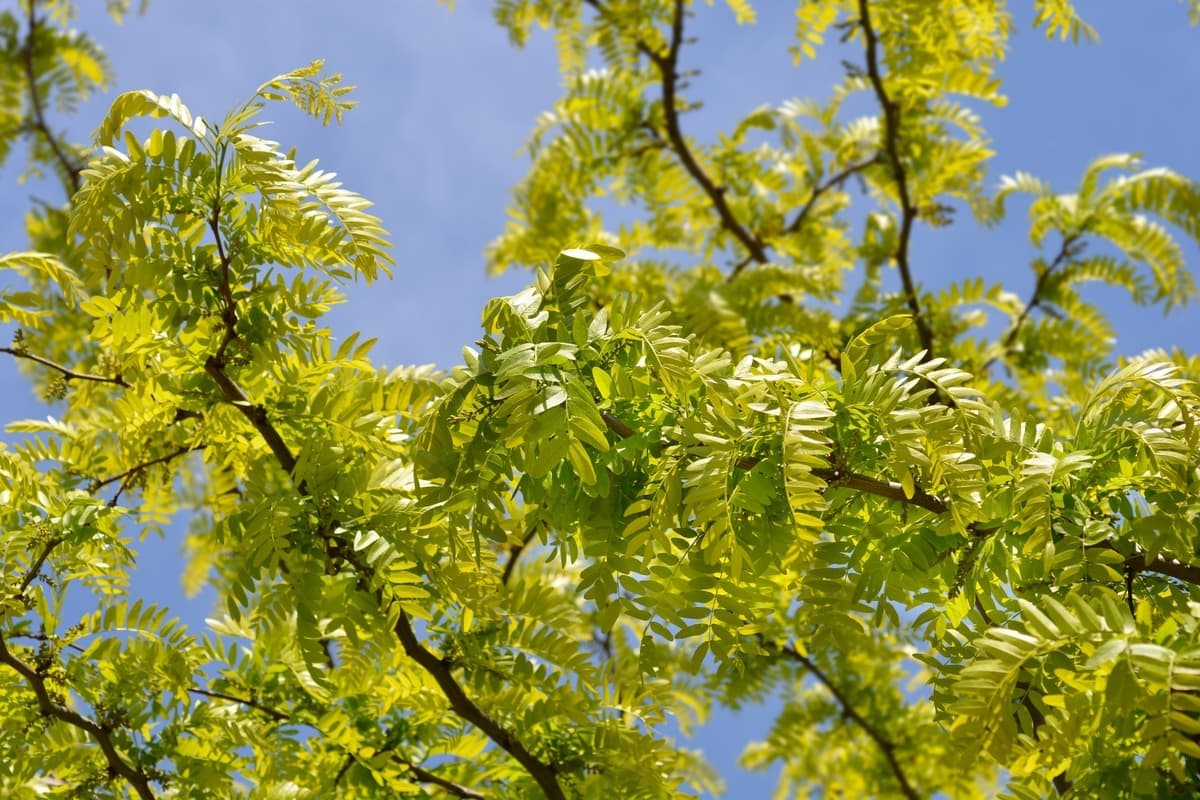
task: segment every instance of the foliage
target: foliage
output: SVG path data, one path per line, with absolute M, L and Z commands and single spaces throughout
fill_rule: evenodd
M 29 248 L 1 259 L 14 278 L 0 297 L 0 319 L 16 332 L 7 348 L 50 402 L 54 417 L 10 423 L 14 443 L 0 450 L 3 586 L 0 592 L 0 792 L 6 797 L 674 797 L 719 789 L 719 778 L 668 732 L 702 722 L 709 707 L 784 699 L 770 734 L 743 754 L 748 766 L 784 765 L 779 796 L 1126 797 L 1189 795 L 1200 781 L 1200 396 L 1200 360 L 1183 353 L 1114 357 L 1111 325 L 1081 287 L 1099 281 L 1169 311 L 1197 294 L 1180 242 L 1200 240 L 1200 185 L 1128 154 L 1096 158 L 1070 194 L 1023 173 L 987 189 L 989 146 L 974 107 L 1005 102 L 995 72 L 1012 27 L 1007 11 L 989 0 L 846 0 L 798 5 L 794 58 L 809 61 L 831 36 L 857 51 L 829 98 L 757 109 L 708 146 L 684 133 L 687 0 L 496 0 L 495 17 L 518 45 L 538 26 L 555 29 L 566 92 L 530 136 L 531 171 L 515 191 L 511 223 L 490 248 L 491 268 L 530 267 L 533 285 L 485 306 L 482 336 L 452 370 L 378 369 L 357 335 L 337 342 L 320 320 L 350 280 L 374 281 L 391 273 L 390 243 L 367 201 L 257 132 L 268 105 L 288 101 L 323 123 L 342 119 L 351 91 L 317 62 L 269 81 L 218 122 L 194 114 L 180 98 L 140 90 L 118 96 L 87 149 L 67 144 L 46 118 L 108 84 L 108 64 L 92 40 L 69 29 L 70 3 L 30 0 L 2 14 L 0 157 L 27 138 L 31 170 L 61 179 L 69 201 L 28 213 Z M 1002 218 L 1013 195 L 1029 195 L 1035 288 L 1028 299 L 978 277 L 932 290 L 919 282 L 909 243 L 963 210 L 990 224 Z M 125 588 L 146 534 L 187 519 L 188 586 L 212 585 L 221 600 L 204 632 L 193 632 Z M 1096 35 L 1069 2 L 1037 2 L 1037 19 L 1048 36 L 1088 40 Z M 613 201 L 636 207 L 636 222 L 606 227 L 600 210 Z M 866 97 L 876 113 L 848 120 L 843 106 Z M 740 23 L 755 20 L 749 1 L 727 2 Z

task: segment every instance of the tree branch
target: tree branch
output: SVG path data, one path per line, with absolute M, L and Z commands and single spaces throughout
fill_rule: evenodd
M 55 536 L 47 541 L 42 551 L 36 558 L 24 575 L 19 583 L 18 590 L 14 595 L 19 598 L 28 588 L 40 572 L 46 561 L 56 547 L 64 542 L 64 538 L 60 536 Z
M 419 781 L 437 786 L 453 796 L 473 800 L 485 800 L 485 795 L 473 789 L 443 778 L 413 762 L 394 755 L 393 760 L 409 769 Z
M 472 800 L 484 800 L 484 795 L 472 789 L 453 782 L 439 776 L 416 763 L 393 753 L 392 760 L 409 769 L 418 781 L 435 785 L 455 796 Z M 224 700 L 251 708 L 264 714 L 278 723 L 295 722 L 291 714 L 249 698 L 236 696 L 192 686 L 188 692 L 206 697 Z M 351 753 L 336 777 L 334 782 L 335 786 L 348 767 L 355 762 L 355 757 Z M 312 725 L 301 721 L 299 724 Z
M 920 796 L 910 782 L 896 756 L 896 745 L 855 707 L 832 679 L 810 659 L 790 645 L 777 645 L 761 640 L 765 647 L 772 649 L 801 665 L 819 682 L 827 689 L 841 707 L 843 716 L 851 720 L 872 740 L 883 755 L 899 785 L 901 794 L 909 800 L 919 800 Z
M 29 360 L 50 368 L 60 373 L 68 380 L 76 380 L 112 384 L 125 388 L 132 386 L 120 376 L 110 377 L 76 371 L 43 357 L 30 353 L 22 348 L 0 347 L 0 353 L 6 353 L 16 358 Z
M 1083 246 L 1078 232 L 1063 237 L 1059 251 L 1049 265 L 1038 276 L 1032 294 L 1019 315 L 1002 340 L 1001 344 L 1004 354 L 1010 354 L 1021 329 L 1034 309 L 1040 306 L 1044 299 L 1044 293 L 1052 274 L 1060 267 L 1078 254 Z M 983 364 L 983 371 L 989 368 L 1001 357 L 997 355 L 990 358 Z
M 684 0 L 674 0 L 670 40 L 666 54 L 655 50 L 645 39 L 633 36 L 634 45 L 659 71 L 667 140 L 663 142 L 654 128 L 646 123 L 651 133 L 677 156 L 687 172 L 711 201 L 723 227 L 740 242 L 748 254 L 735 264 L 728 278 L 732 280 L 752 263 L 766 264 L 771 261 L 766 251 L 772 246 L 758 234 L 738 220 L 726 199 L 726 188 L 712 179 L 699 162 L 683 135 L 676 101 L 678 85 L 678 55 L 683 42 L 683 22 L 686 11 Z M 814 186 L 809 199 L 783 231 L 784 235 L 798 233 L 819 198 L 867 167 L 879 162 L 881 156 L 877 154 L 866 160 L 850 164 L 825 181 Z M 622 22 L 599 0 L 584 1 L 619 29 Z
M 881 160 L 881 155 L 877 153 L 868 159 L 852 163 L 828 178 L 827 180 L 814 186 L 809 198 L 783 230 L 783 235 L 791 235 L 800 231 L 818 200 L 826 193 L 846 182 L 850 178 Z M 732 280 L 756 260 L 751 253 L 735 264 L 728 279 Z M 770 245 L 764 242 L 764 248 Z
M 530 526 L 520 544 L 512 545 L 509 549 L 509 558 L 505 564 L 501 577 L 501 583 L 506 586 L 511 578 L 518 560 L 522 554 L 529 546 L 536 534 L 537 528 L 536 524 Z
M 1023 692 L 1020 702 L 1029 714 L 1035 734 L 1046 724 L 1045 716 L 1033 701 L 1030 693 L 1031 687 L 1029 683 L 1022 681 L 1017 685 Z M 1070 791 L 1072 784 L 1063 770 L 1051 776 L 1052 784 L 1059 795 L 1065 795 Z
M 28 0 L 28 33 L 22 52 L 25 72 L 30 94 L 30 105 L 33 117 L 33 127 L 46 140 L 69 183 L 72 195 L 80 189 L 82 166 L 70 159 L 63 147 L 49 127 L 45 115 L 37 84 L 34 60 L 34 45 L 38 28 L 38 21 L 35 14 L 36 4 L 33 0 Z
M 1181 581 L 1195 585 L 1200 586 L 1200 566 L 1165 557 L 1161 554 L 1148 562 L 1144 553 L 1136 553 L 1126 557 L 1124 563 L 1127 568 L 1137 573 L 1146 572 L 1151 572 L 1174 578 Z M 1095 546 L 1116 550 L 1111 541 L 1104 541 Z
M 220 699 L 249 707 L 259 711 L 265 714 L 275 721 L 280 722 L 287 722 L 293 720 L 290 714 L 259 702 L 251 698 L 240 697 L 197 687 L 189 687 L 188 692 L 194 694 L 215 699 Z
M 833 487 L 843 487 L 917 507 L 938 515 L 948 513 L 950 507 L 947 501 L 929 493 L 918 486 L 914 486 L 912 496 L 908 495 L 900 483 L 880 479 L 835 467 L 831 464 L 830 468 L 813 468 L 810 473 Z M 1159 555 L 1150 561 L 1146 560 L 1144 554 L 1136 553 L 1125 558 L 1125 565 L 1137 572 L 1150 572 L 1174 578 L 1200 587 L 1200 566 Z M 599 413 L 609 430 L 623 439 L 637 435 L 637 431 L 605 409 Z M 739 469 L 751 470 L 762 460 L 754 457 L 744 457 L 737 460 L 736 465 Z M 996 527 L 974 529 L 973 533 L 978 536 L 994 534 Z M 1110 540 L 1095 545 L 1117 550 Z
M 115 506 L 119 501 L 121 495 L 127 487 L 128 480 L 136 476 L 148 468 L 155 465 L 165 463 L 192 452 L 205 449 L 207 445 L 202 443 L 197 445 L 182 446 L 169 453 L 138 464 L 119 474 L 103 479 L 95 481 L 91 487 L 91 491 L 97 491 L 105 486 L 115 482 L 120 482 L 116 493 L 110 501 L 110 505 Z
M 744 246 L 754 261 L 765 264 L 769 261 L 763 241 L 738 220 L 725 198 L 726 188 L 717 184 L 707 173 L 692 151 L 682 131 L 677 103 L 678 79 L 678 57 L 684 39 L 683 26 L 686 8 L 684 0 L 674 0 L 670 40 L 666 53 L 658 52 L 643 39 L 635 37 L 635 44 L 638 50 L 646 55 L 658 70 L 660 76 L 662 104 L 668 145 L 679 159 L 684 168 L 710 200 L 724 228 Z M 599 0 L 585 0 L 600 14 L 619 24 Z
M 135 767 L 125 760 L 118 751 L 108 729 L 80 714 L 55 702 L 46 686 L 45 676 L 19 658 L 9 650 L 2 634 L 0 634 L 0 663 L 8 666 L 18 673 L 30 687 L 34 694 L 41 712 L 44 716 L 59 720 L 87 734 L 97 743 L 111 772 L 127 781 L 141 800 L 154 800 L 155 796 L 150 786 L 150 780 L 140 767 Z
M 932 330 L 920 303 L 909 260 L 909 247 L 913 226 L 918 213 L 910 194 L 907 172 L 901 155 L 899 134 L 900 124 L 899 106 L 889 95 L 884 84 L 878 57 L 879 42 L 870 17 L 869 0 L 859 0 L 859 25 L 864 34 L 868 77 L 883 111 L 883 148 L 895 178 L 901 214 L 899 237 L 894 257 L 901 279 L 906 302 L 913 316 L 921 345 L 929 358 L 935 354 Z
M 538 759 L 510 732 L 480 709 L 467 695 L 452 674 L 449 666 L 422 645 L 412 629 L 406 613 L 402 611 L 394 629 L 404 651 L 436 681 L 452 708 L 459 716 L 475 726 L 522 765 L 550 800 L 565 800 L 565 796 L 557 781 L 552 765 Z M 258 431 L 289 476 L 294 472 L 296 461 L 279 432 L 271 422 L 264 407 L 252 404 L 242 389 L 229 377 L 215 357 L 211 356 L 205 362 L 205 369 L 218 385 L 225 400 L 235 405 Z M 340 552 L 340 556 L 366 578 L 371 570 L 351 553 Z M 300 495 L 307 495 L 308 491 L 302 482 L 296 485 Z
M 736 218 L 725 197 L 726 188 L 713 181 L 696 159 L 682 133 L 677 105 L 678 57 L 683 40 L 683 26 L 685 10 L 684 0 L 674 0 L 670 42 L 666 54 L 654 53 L 649 57 L 659 70 L 662 90 L 661 94 L 667 137 L 671 147 L 687 171 L 710 199 L 723 225 L 759 263 L 766 263 L 768 259 L 762 241 Z
M 235 406 L 259 433 L 270 449 L 278 462 L 290 476 L 295 468 L 296 460 L 279 432 L 270 420 L 264 407 L 253 403 L 241 388 L 228 375 L 224 370 L 224 365 L 213 356 L 209 356 L 205 363 L 205 370 L 217 384 L 225 401 Z
M 813 475 L 820 478 L 832 486 L 844 487 L 871 494 L 918 507 L 940 515 L 950 510 L 945 501 L 928 493 L 919 487 L 914 487 L 911 498 L 899 482 L 882 480 L 845 470 L 817 468 L 812 470 Z
M 224 357 L 228 347 L 237 336 L 237 306 L 232 289 L 231 276 L 232 266 L 230 257 L 225 248 L 220 228 L 221 201 L 219 196 L 214 202 L 212 211 L 208 219 L 209 227 L 213 234 L 218 256 L 220 269 L 219 292 L 225 307 L 222 311 L 221 318 L 225 328 L 224 335 L 216 353 L 212 358 L 219 364 L 224 365 Z
M 419 664 L 438 684 L 456 714 L 474 725 L 523 766 L 550 800 L 565 800 L 565 795 L 557 781 L 554 768 L 536 757 L 513 735 L 485 713 L 469 698 L 453 676 L 450 665 L 421 644 L 412 628 L 406 613 L 401 611 L 394 629 L 407 655 Z

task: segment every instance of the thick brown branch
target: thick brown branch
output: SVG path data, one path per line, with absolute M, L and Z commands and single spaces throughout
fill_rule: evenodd
M 863 32 L 865 42 L 868 77 L 881 106 L 883 117 L 883 148 L 895 179 L 901 215 L 898 243 L 894 256 L 901 279 L 906 302 L 913 316 L 921 346 L 931 358 L 935 354 L 932 330 L 921 306 L 909 260 L 909 246 L 913 227 L 918 212 L 910 193 L 907 171 L 901 154 L 900 135 L 900 113 L 898 104 L 891 98 L 884 84 L 878 56 L 879 41 L 870 16 L 869 0 L 859 0 L 859 25 Z
M 601 410 L 600 414 L 607 428 L 618 436 L 623 439 L 630 438 L 636 435 L 637 431 L 606 410 Z
M 110 377 L 76 371 L 45 358 L 28 352 L 21 348 L 5 347 L 0 347 L 0 352 L 8 354 L 16 358 L 29 360 L 50 368 L 60 373 L 68 380 L 76 380 L 112 384 L 128 389 L 131 385 L 120 376 Z
M 555 777 L 552 766 L 538 759 L 511 733 L 481 710 L 467 695 L 451 673 L 450 668 L 422 645 L 413 631 L 405 613 L 401 613 L 394 630 L 406 653 L 436 681 L 455 712 L 465 720 L 474 725 L 521 764 L 551 800 L 565 800 L 565 796 Z M 281 466 L 292 476 L 295 466 L 295 458 L 272 423 L 263 407 L 252 404 L 244 392 L 225 372 L 215 358 L 210 356 L 205 363 L 206 370 L 220 388 L 224 399 L 239 408 L 267 443 Z M 365 578 L 370 570 L 352 556 L 341 553 Z M 296 489 L 302 494 L 308 494 L 302 482 Z
M 225 372 L 222 364 L 214 357 L 210 356 L 205 363 L 205 370 L 217 384 L 225 400 L 235 406 L 259 433 L 270 449 L 278 462 L 290 476 L 294 470 L 297 461 L 268 416 L 265 409 L 260 405 L 255 405 L 240 387 Z
M 546 796 L 552 800 L 565 800 L 565 795 L 558 783 L 553 767 L 537 758 L 513 735 L 485 713 L 469 698 L 452 674 L 450 665 L 421 644 L 411 626 L 407 614 L 402 611 L 395 626 L 395 631 L 407 655 L 423 668 L 438 684 L 456 714 L 479 729 L 500 747 L 511 755 L 532 776 Z
M 76 728 L 91 737 L 99 747 L 111 773 L 124 779 L 142 800 L 153 800 L 155 796 L 150 786 L 150 780 L 143 771 L 126 761 L 118 751 L 109 730 L 90 719 L 54 701 L 46 685 L 46 678 L 10 651 L 2 635 L 0 635 L 0 663 L 9 666 L 21 676 L 33 691 L 42 714 Z
M 81 182 L 82 166 L 71 159 L 50 128 L 46 119 L 40 94 L 38 89 L 36 71 L 34 61 L 34 48 L 39 24 L 35 14 L 36 4 L 33 0 L 29 0 L 27 21 L 28 25 L 27 37 L 22 52 L 26 78 L 29 88 L 33 127 L 46 140 L 69 183 L 72 196 L 78 190 Z
M 1200 566 L 1195 565 L 1168 558 L 1160 555 L 1148 561 L 1143 553 L 1136 553 L 1125 558 L 1125 566 L 1135 572 L 1151 572 L 1174 578 L 1181 581 L 1195 585 L 1200 586 Z M 1115 550 L 1111 542 L 1102 542 L 1099 546 Z
M 813 661 L 790 645 L 779 646 L 764 641 L 765 646 L 776 651 L 802 666 L 820 683 L 827 689 L 841 707 L 843 716 L 852 721 L 872 740 L 883 755 L 899 786 L 901 794 L 910 800 L 917 800 L 920 796 L 912 785 L 904 771 L 896 755 L 896 745 L 872 722 L 863 716 L 835 682 L 819 667 Z

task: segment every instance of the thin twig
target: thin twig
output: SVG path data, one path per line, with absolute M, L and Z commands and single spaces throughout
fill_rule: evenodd
M 666 53 L 656 51 L 644 39 L 636 38 L 635 45 L 656 67 L 660 76 L 662 104 L 668 144 L 687 172 L 710 200 L 724 228 L 740 242 L 757 262 L 766 264 L 769 260 L 762 240 L 738 220 L 725 197 L 726 189 L 710 177 L 692 151 L 682 131 L 677 97 L 679 73 L 678 68 L 679 53 L 684 40 L 684 20 L 686 9 L 684 0 L 674 0 L 670 39 Z M 586 0 L 597 12 L 618 24 L 607 7 L 598 0 Z
M 61 705 L 53 699 L 46 685 L 46 677 L 20 659 L 9 650 L 2 634 L 0 634 L 0 663 L 8 666 L 18 673 L 32 689 L 42 714 L 65 723 L 89 735 L 98 744 L 111 773 L 124 779 L 133 789 L 141 800 L 154 800 L 155 796 L 150 786 L 150 779 L 141 769 L 126 761 L 118 751 L 109 729 L 78 713 Z
M 208 220 L 209 226 L 213 234 L 219 261 L 220 271 L 219 292 L 225 307 L 222 311 L 221 318 L 225 328 L 224 335 L 213 358 L 219 364 L 224 364 L 224 357 L 228 347 L 237 336 L 236 326 L 238 318 L 236 300 L 233 294 L 231 279 L 232 266 L 231 259 L 226 250 L 220 228 L 221 201 L 219 197 L 214 202 L 212 211 Z
M 419 781 L 437 786 L 455 797 L 464 798 L 471 800 L 485 800 L 485 795 L 475 790 L 441 777 L 416 763 L 402 758 L 396 755 L 393 760 L 409 769 Z
M 47 122 L 37 84 L 34 60 L 34 45 L 39 24 L 35 13 L 37 4 L 32 0 L 28 0 L 28 33 L 22 52 L 26 76 L 29 87 L 31 109 L 33 113 L 33 122 L 35 130 L 45 138 L 69 182 L 72 195 L 80 189 L 82 166 L 71 160 L 50 128 Z
M 911 198 L 906 167 L 901 155 L 899 106 L 890 96 L 884 84 L 878 57 L 879 42 L 870 17 L 869 0 L 859 0 L 859 25 L 864 33 L 868 77 L 882 109 L 883 117 L 883 148 L 891 167 L 897 188 L 901 217 L 898 241 L 894 256 L 901 279 L 907 305 L 912 313 L 920 342 L 928 357 L 934 357 L 934 346 L 932 330 L 921 306 L 909 260 L 909 247 L 912 231 L 918 212 Z
M 678 84 L 678 55 L 683 42 L 683 29 L 685 10 L 684 0 L 674 0 L 670 42 L 666 54 L 656 53 L 649 56 L 659 71 L 661 82 L 661 97 L 667 136 L 672 148 L 687 171 L 710 199 L 723 225 L 758 261 L 765 263 L 769 260 L 761 240 L 748 229 L 736 218 L 725 197 L 726 189 L 713 181 L 700 164 L 691 150 L 682 132 L 676 99 Z
M 267 715 L 277 722 L 291 721 L 292 718 L 290 714 L 250 698 L 235 696 L 216 691 L 203 689 L 198 687 L 189 687 L 188 692 L 194 694 L 215 699 L 220 699 L 249 707 L 259 711 Z
M 65 539 L 61 536 L 56 536 L 49 539 L 39 554 L 24 575 L 18 585 L 18 589 L 14 596 L 19 597 L 23 594 L 37 577 L 46 561 L 52 553 Z
M 115 506 L 126 488 L 130 479 L 136 476 L 148 468 L 159 464 L 166 463 L 189 453 L 205 449 L 207 445 L 203 443 L 195 445 L 182 446 L 169 453 L 138 464 L 116 475 L 96 481 L 92 484 L 92 490 L 96 491 L 114 482 L 120 482 L 116 493 L 110 501 L 110 505 Z
M 509 557 L 503 569 L 501 577 L 501 583 L 506 586 L 511 578 L 518 560 L 524 551 L 526 550 L 536 534 L 537 528 L 536 524 L 531 526 L 520 543 L 512 545 L 509 549 Z
M 66 380 L 76 380 L 111 384 L 130 389 L 130 384 L 119 375 L 112 377 L 80 372 L 74 370 L 43 357 L 29 352 L 21 348 L 5 347 L 0 347 L 0 353 L 6 353 L 16 358 L 29 360 L 55 370 L 64 376 Z
M 1003 354 L 1010 354 L 1022 328 L 1033 310 L 1041 305 L 1044 300 L 1044 294 L 1050 278 L 1056 270 L 1080 252 L 1081 245 L 1079 232 L 1063 237 L 1059 250 L 1052 262 L 1038 275 L 1034 288 L 1029 299 L 1001 342 Z M 990 368 L 1001 356 L 995 354 L 984 363 L 982 370 Z
M 910 494 L 900 483 L 876 478 L 837 467 L 832 465 L 828 468 L 811 468 L 811 474 L 834 487 L 851 489 L 920 508 L 935 514 L 941 515 L 950 512 L 950 504 L 945 500 L 929 493 L 919 486 L 914 486 Z M 1159 555 L 1148 562 L 1141 552 L 1125 557 L 1125 565 L 1137 572 L 1155 573 L 1200 586 L 1200 566 Z M 623 439 L 637 435 L 637 431 L 608 411 L 602 411 L 601 416 L 609 430 Z M 747 471 L 758 465 L 762 459 L 746 456 L 738 459 L 734 466 Z M 973 526 L 971 532 L 975 536 L 987 536 L 997 532 L 997 527 Z M 1118 550 L 1111 541 L 1104 541 L 1095 546 Z
M 1030 717 L 1035 735 L 1045 725 L 1046 720 L 1044 715 L 1032 698 L 1031 687 L 1027 682 L 1022 682 L 1016 687 L 1023 691 L 1020 701 L 1021 706 L 1025 708 Z M 1051 781 L 1056 791 L 1060 796 L 1068 793 L 1073 785 L 1063 770 L 1051 776 Z
M 814 186 L 808 199 L 795 216 L 783 229 L 783 235 L 791 235 L 800 231 L 818 200 L 828 192 L 844 183 L 852 177 L 882 160 L 878 153 L 868 159 L 850 164 L 824 181 Z M 733 280 L 752 263 L 756 261 L 752 253 L 734 265 L 728 280 Z M 770 243 L 764 243 L 765 248 Z
M 484 795 L 472 789 L 453 782 L 441 777 L 412 761 L 393 753 L 392 760 L 408 769 L 419 781 L 435 785 L 455 796 L 475 800 L 483 800 Z M 281 723 L 295 723 L 293 716 L 289 713 L 263 703 L 252 698 L 236 696 L 221 692 L 194 687 L 190 687 L 188 692 L 206 697 L 224 700 L 251 708 L 264 714 L 274 721 Z M 348 769 L 356 760 L 354 754 L 349 754 L 334 779 L 335 787 Z M 297 723 L 317 727 L 311 723 L 301 722 Z
M 896 755 L 896 745 L 873 723 L 862 714 L 829 676 L 809 658 L 790 645 L 779 646 L 763 641 L 764 646 L 776 651 L 801 665 L 828 690 L 841 707 L 843 716 L 853 722 L 872 740 L 883 755 L 899 785 L 901 794 L 909 800 L 918 800 L 920 796 L 912 785 L 904 771 Z

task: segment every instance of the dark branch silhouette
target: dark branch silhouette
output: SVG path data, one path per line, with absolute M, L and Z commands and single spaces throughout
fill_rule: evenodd
M 133 789 L 141 800 L 154 800 L 155 795 L 150 785 L 150 779 L 142 769 L 126 760 L 119 751 L 109 729 L 75 711 L 56 702 L 47 686 L 47 677 L 26 663 L 9 650 L 2 634 L 0 634 L 0 663 L 8 666 L 20 675 L 32 690 L 42 714 L 71 726 L 87 734 L 99 747 L 111 773 L 124 779 Z
M 454 676 L 450 666 L 421 643 L 411 625 L 406 613 L 402 611 L 393 629 L 406 654 L 432 677 L 456 714 L 479 729 L 498 746 L 513 757 L 530 775 L 550 800 L 565 800 L 565 795 L 557 780 L 554 767 L 529 751 L 520 740 L 473 702 Z M 237 407 L 255 428 L 271 450 L 280 466 L 294 479 L 295 459 L 263 406 L 254 404 L 214 357 L 210 356 L 204 366 L 221 391 L 223 399 Z M 326 537 L 325 546 L 338 549 L 337 555 L 367 580 L 373 571 L 352 552 L 331 537 Z M 308 495 L 307 487 L 301 481 L 296 488 L 301 495 Z M 381 594 L 376 592 L 376 602 L 385 602 Z
M 919 486 L 914 486 L 910 495 L 900 483 L 872 477 L 836 467 L 832 465 L 828 468 L 814 468 L 811 473 L 833 487 L 846 488 L 881 497 L 941 515 L 949 512 L 950 507 L 947 501 L 929 493 Z M 1159 555 L 1148 562 L 1144 554 L 1136 553 L 1125 558 L 1125 566 L 1137 572 L 1155 573 L 1200 586 L 1200 566 Z M 601 416 L 609 430 L 621 438 L 631 438 L 637 431 L 608 411 L 602 411 Z M 754 457 L 741 457 L 735 464 L 739 469 L 752 470 L 762 460 Z M 996 527 L 977 527 L 972 530 L 974 536 L 988 536 L 998 531 Z M 1118 551 L 1110 540 L 1094 545 Z
M 111 377 L 81 372 L 76 371 L 46 358 L 30 353 L 23 348 L 5 347 L 0 347 L 0 352 L 8 354 L 16 358 L 29 360 L 59 372 L 67 381 L 74 380 L 111 384 L 130 389 L 130 384 L 123 379 L 120 375 Z
M 898 241 L 894 257 L 900 276 L 906 302 L 913 316 L 921 346 L 930 358 L 935 354 L 932 330 L 920 302 L 909 260 L 909 247 L 913 226 L 918 214 L 910 193 L 907 171 L 901 152 L 900 135 L 900 107 L 886 89 L 879 63 L 879 44 L 877 34 L 872 24 L 868 0 L 859 0 L 859 26 L 864 34 L 868 77 L 882 109 L 883 148 L 895 179 L 901 216 Z
M 1083 245 L 1079 234 L 1063 236 L 1059 251 L 1051 262 L 1037 277 L 1034 288 L 1028 301 L 1001 341 L 1002 352 L 1006 355 L 1011 354 L 1022 329 L 1032 312 L 1044 302 L 1046 289 L 1053 274 L 1062 266 L 1078 255 Z M 1001 356 L 997 355 L 988 359 L 983 365 L 982 370 L 990 368 Z
M 27 22 L 28 26 L 26 40 L 22 49 L 23 64 L 29 90 L 32 128 L 43 137 L 50 147 L 59 166 L 70 185 L 71 194 L 77 192 L 80 187 L 83 167 L 68 156 L 65 149 L 49 126 L 45 116 L 42 99 L 37 84 L 34 48 L 40 23 L 36 17 L 36 2 L 29 0 Z
M 853 722 L 873 741 L 884 757 L 899 786 L 901 794 L 909 800 L 919 800 L 920 796 L 914 788 L 904 771 L 895 753 L 897 746 L 876 724 L 866 718 L 824 671 L 809 658 L 790 645 L 776 645 L 762 640 L 763 646 L 778 653 L 799 664 L 827 689 L 841 707 L 843 716 Z

